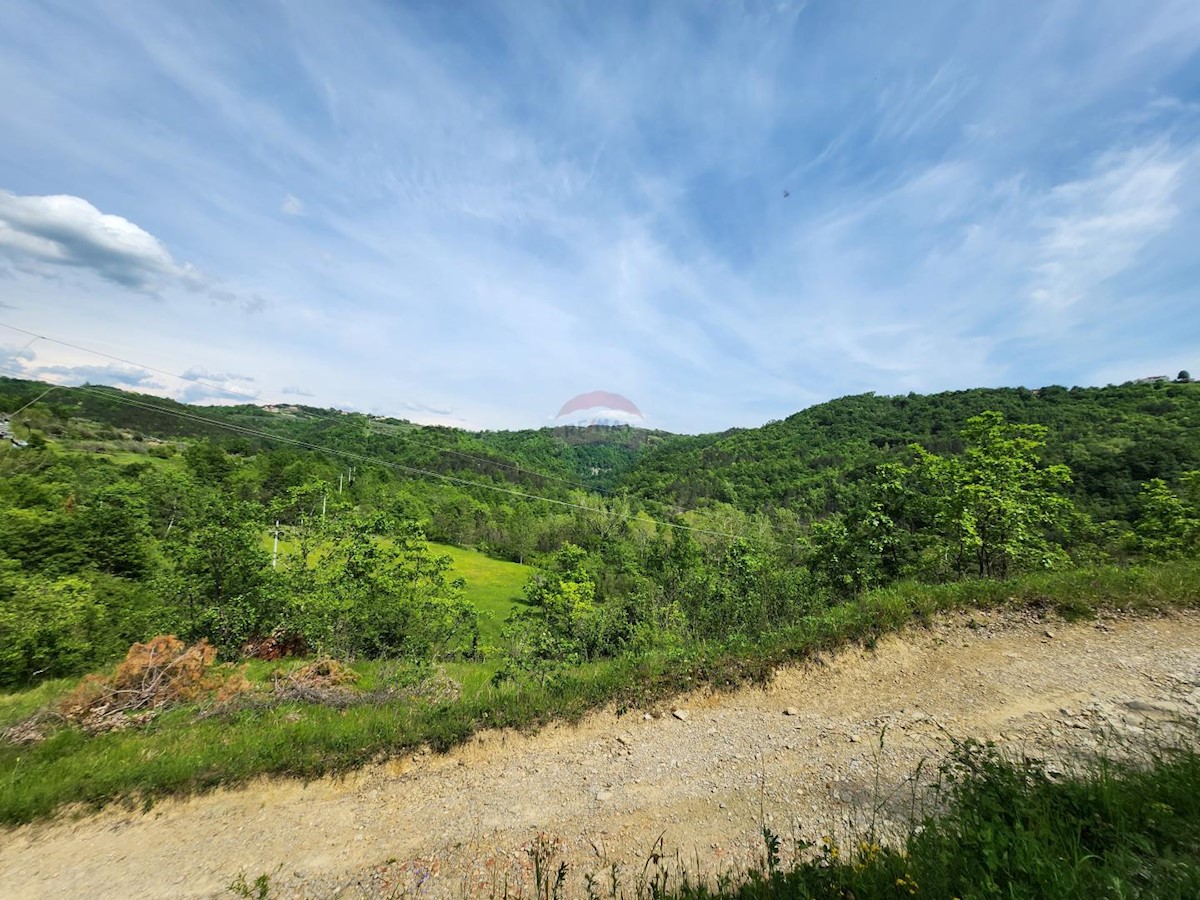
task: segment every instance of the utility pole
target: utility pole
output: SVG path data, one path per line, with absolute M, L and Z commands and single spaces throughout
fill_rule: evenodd
M 339 473 L 339 486 L 338 491 L 339 495 L 342 493 L 343 477 L 342 473 Z
M 322 508 L 322 521 L 324 521 L 326 512 L 327 492 L 323 493 Z
M 275 527 L 273 533 L 274 537 L 274 541 L 272 561 L 272 567 L 273 569 L 277 568 L 278 552 L 280 530 L 279 527 L 279 522 L 278 518 L 275 522 Z

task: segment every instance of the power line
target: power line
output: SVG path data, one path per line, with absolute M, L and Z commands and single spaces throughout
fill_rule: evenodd
M 58 386 L 54 386 L 43 392 L 11 414 L 6 416 L 11 419 L 12 419 L 31 406 L 52 392 L 61 388 Z
M 263 399 L 258 396 L 197 377 L 175 373 L 90 348 L 42 335 L 1 321 L 0 326 L 33 338 L 18 353 L 22 352 L 38 340 L 46 341 L 116 362 L 184 381 L 197 384 L 228 394 L 245 398 L 257 404 Z M 589 490 L 595 490 L 577 478 L 568 478 L 554 475 L 453 449 L 403 434 L 392 434 L 391 437 L 481 464 L 500 468 L 570 485 Z M 323 415 L 313 415 L 317 421 L 340 422 L 336 417 Z
M 426 470 L 356 452 L 314 444 L 294 438 L 272 434 L 237 424 L 218 421 L 201 416 L 142 402 L 129 397 L 116 395 L 84 386 L 60 389 L 94 395 L 136 407 L 202 423 L 268 441 L 276 441 L 294 446 L 343 458 L 360 463 L 371 463 L 415 476 L 434 478 L 463 486 L 480 488 L 498 493 L 566 508 L 575 509 L 590 513 L 610 516 L 628 521 L 639 521 L 687 532 L 732 539 L 749 539 L 746 535 L 723 532 L 626 513 L 596 509 L 583 505 Z M 21 377 L 11 370 L 1 369 L 14 377 Z

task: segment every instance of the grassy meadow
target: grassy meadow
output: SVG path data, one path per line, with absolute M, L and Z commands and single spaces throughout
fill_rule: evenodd
M 499 641 L 501 627 L 510 614 L 523 602 L 522 589 L 534 570 L 532 567 L 509 561 L 497 560 L 477 551 L 431 542 L 429 546 L 434 553 L 449 555 L 453 561 L 453 575 L 464 578 L 466 585 L 466 596 L 480 612 L 480 640 L 486 645 L 495 645 Z

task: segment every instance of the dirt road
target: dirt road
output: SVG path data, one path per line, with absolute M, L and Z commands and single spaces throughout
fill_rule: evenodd
M 874 804 L 926 760 L 927 770 L 944 757 L 951 737 L 979 737 L 1065 765 L 1077 751 L 1132 742 L 1200 714 L 1200 615 L 1071 624 L 975 613 L 882 640 L 873 652 L 852 651 L 780 673 L 769 688 L 683 698 L 673 706 L 627 714 L 597 713 L 577 726 L 553 726 L 534 736 L 490 733 L 447 755 L 424 754 L 309 784 L 278 780 L 158 805 L 146 814 L 113 809 L 84 819 L 36 824 L 0 833 L 0 893 L 7 897 L 230 897 L 234 879 L 268 875 L 271 897 L 487 896 L 508 880 L 510 896 L 530 891 L 532 860 L 526 849 L 537 839 L 568 863 L 575 897 L 588 873 L 607 879 L 614 863 L 624 882 L 632 882 L 658 839 L 692 869 L 735 870 L 761 854 L 761 822 L 783 836 L 785 853 L 794 835 L 812 839 L 864 821 Z M 903 804 L 903 789 L 890 802 L 891 814 Z

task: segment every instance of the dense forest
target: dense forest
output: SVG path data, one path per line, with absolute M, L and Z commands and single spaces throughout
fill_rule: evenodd
M 119 657 L 130 643 L 162 632 L 209 641 L 228 659 L 270 647 L 346 658 L 491 659 L 499 662 L 497 678 L 551 679 L 566 666 L 604 656 L 703 641 L 752 641 L 874 587 L 907 580 L 1005 579 L 1029 571 L 1177 557 L 1196 551 L 1200 528 L 1200 385 L 1184 382 L 1086 388 L 998 389 L 897 397 L 855 396 L 824 403 L 760 428 L 692 437 L 616 427 L 472 433 L 310 407 L 192 406 L 104 387 L 60 388 L 3 378 L 0 409 L 14 412 L 0 466 L 0 684 L 16 686 L 93 669 Z M 497 647 L 482 642 L 477 617 L 449 565 L 426 541 L 460 545 L 539 567 Z M 273 560 L 273 533 L 289 549 Z
M 1200 468 L 1200 387 L 1191 382 L 1158 382 L 1093 388 L 1065 387 L 982 389 L 926 395 L 885 397 L 870 394 L 846 397 L 820 404 L 763 427 L 695 437 L 677 436 L 656 444 L 621 481 L 632 493 L 689 508 L 713 499 L 751 510 L 783 505 L 813 519 L 842 508 L 853 488 L 882 462 L 904 460 L 915 443 L 935 453 L 956 454 L 963 448 L 962 428 L 967 419 L 988 410 L 1002 413 L 1010 423 L 1039 424 L 1047 428 L 1044 462 L 1071 467 L 1070 497 L 1097 519 L 1134 519 L 1141 484 L 1157 477 L 1174 484 L 1182 472 Z

